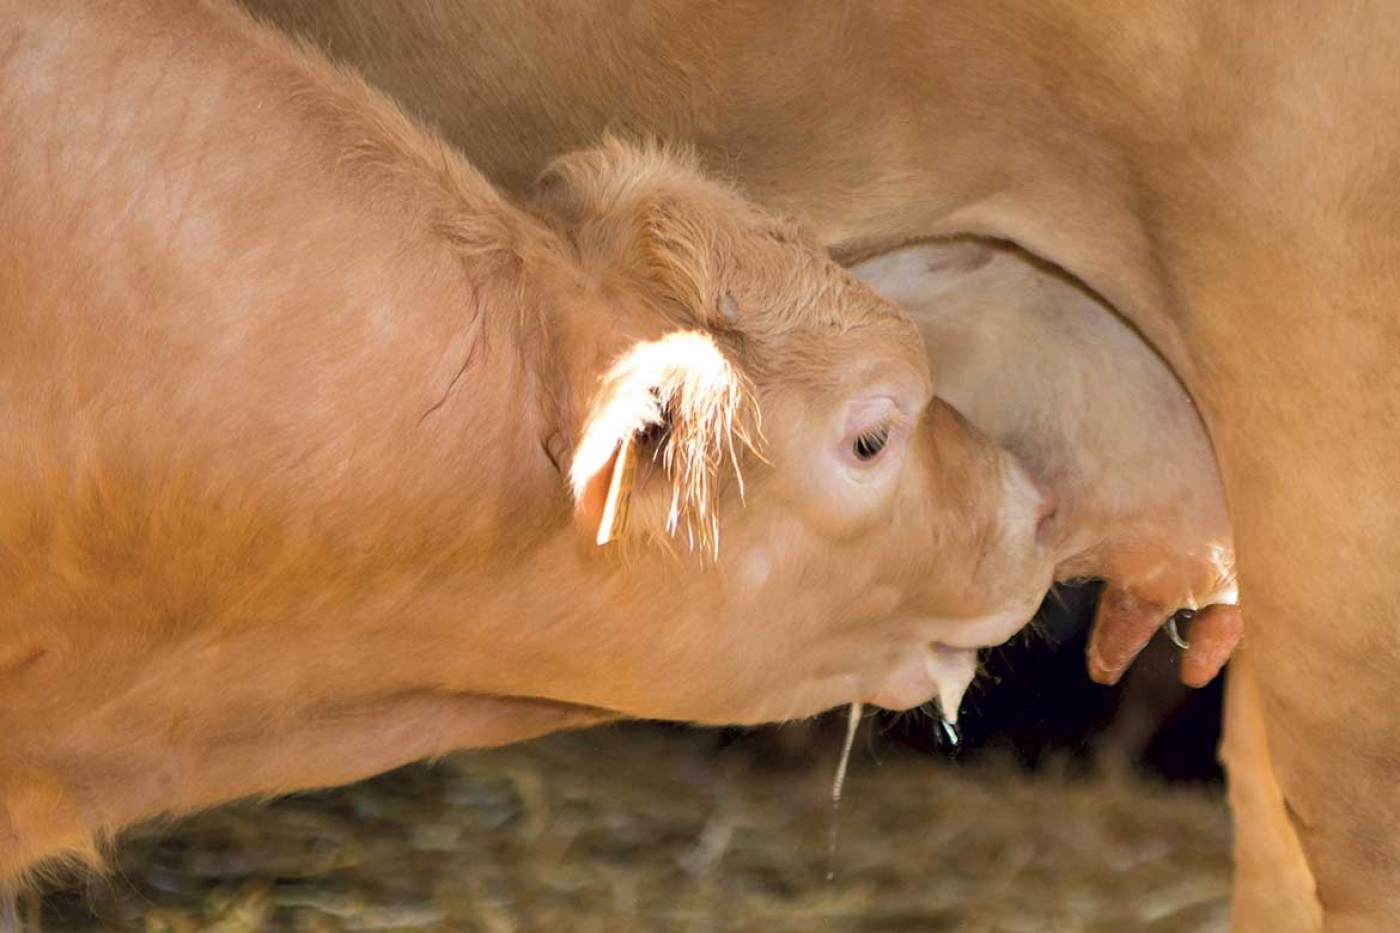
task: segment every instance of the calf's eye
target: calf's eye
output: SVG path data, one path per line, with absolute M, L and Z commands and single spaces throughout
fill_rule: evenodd
M 867 462 L 872 460 L 885 448 L 889 435 L 889 429 L 886 425 L 861 435 L 853 442 L 853 452 L 858 460 Z

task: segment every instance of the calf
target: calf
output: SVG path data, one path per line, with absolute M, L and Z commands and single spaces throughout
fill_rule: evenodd
M 747 204 L 679 159 L 614 143 L 554 163 L 527 210 L 508 203 L 471 166 L 361 83 L 219 5 L 136 0 L 96 3 L 0 3 L 0 238 L 8 245 L 0 272 L 0 886 L 55 855 L 93 862 L 98 842 L 135 820 L 232 799 L 346 781 L 424 756 L 627 715 L 737 724 L 800 716 L 856 699 L 909 707 L 941 691 L 953 707 L 980 646 L 1004 640 L 1034 611 L 1052 577 L 1047 504 L 1022 467 L 937 400 L 915 326 L 819 252 L 791 225 Z
M 923 333 L 932 367 L 939 373 L 939 393 L 992 438 L 1020 456 L 1057 497 L 1057 576 L 1064 581 L 1097 576 L 1106 580 L 1089 654 L 1089 670 L 1098 681 L 1116 681 L 1152 633 L 1180 608 L 1200 609 L 1181 673 L 1186 684 L 1199 687 L 1218 673 L 1241 633 L 1229 517 L 1213 453 L 1195 407 L 1166 364 L 1102 302 L 1059 273 L 1039 267 L 1014 247 L 969 239 L 923 242 L 857 263 L 853 270 L 913 317 Z

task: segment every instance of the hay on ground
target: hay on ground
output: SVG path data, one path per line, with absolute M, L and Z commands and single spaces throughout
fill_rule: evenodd
M 1151 933 L 1223 931 L 1228 928 L 1228 815 L 1218 791 L 1168 789 L 1123 779 L 1072 781 L 984 763 L 962 767 L 890 747 L 875 754 L 864 739 L 856 746 L 841 805 L 834 861 L 828 857 L 834 744 L 822 766 L 796 770 L 770 767 L 760 744 L 739 742 L 719 750 L 713 735 L 651 726 L 618 726 L 411 767 L 356 786 L 264 804 L 240 804 L 139 834 L 120 847 L 117 872 L 101 883 L 47 898 L 44 930 L 246 933 L 250 931 L 423 931 L 605 933 L 688 931 L 959 933 Z

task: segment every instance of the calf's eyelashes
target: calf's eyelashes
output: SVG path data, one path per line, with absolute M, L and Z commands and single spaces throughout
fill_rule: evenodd
M 875 459 L 884 449 L 887 443 L 889 435 L 889 425 L 883 425 L 875 429 L 863 433 L 856 438 L 852 450 L 857 459 L 864 462 L 868 462 Z

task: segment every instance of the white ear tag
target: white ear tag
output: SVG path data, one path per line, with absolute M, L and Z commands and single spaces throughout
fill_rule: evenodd
M 612 473 L 597 535 L 597 545 L 602 546 L 621 536 L 624 531 L 629 512 L 631 495 L 635 479 L 637 459 L 635 443 L 635 435 L 629 434 L 621 443 L 614 460 Z

